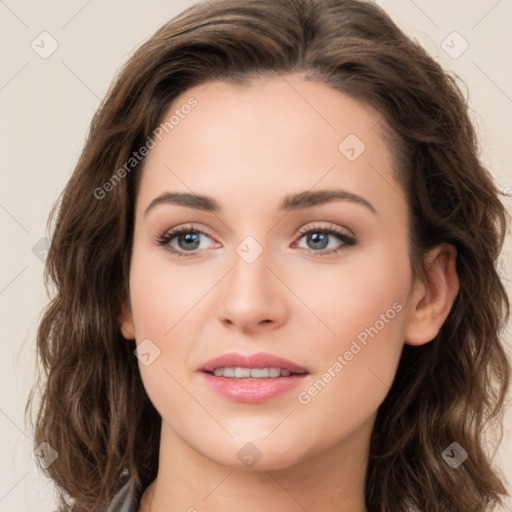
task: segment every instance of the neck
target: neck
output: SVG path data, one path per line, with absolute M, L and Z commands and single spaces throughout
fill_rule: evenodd
M 139 512 L 218 512 L 228 510 L 243 510 L 247 512 L 280 512 L 284 510 L 291 512 L 365 512 L 364 488 L 373 418 L 366 424 L 334 446 L 284 469 L 256 469 L 257 465 L 250 469 L 241 469 L 220 465 L 202 455 L 181 440 L 169 426 L 163 423 L 160 447 L 159 469 L 157 478 L 144 494 Z

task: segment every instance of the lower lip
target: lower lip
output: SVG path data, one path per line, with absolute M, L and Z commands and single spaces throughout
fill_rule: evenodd
M 252 379 L 250 378 L 242 379 L 219 377 L 203 372 L 210 389 L 223 396 L 238 402 L 253 403 L 258 403 L 267 401 L 300 385 L 307 374 L 294 375 L 287 377 L 280 377 L 261 379 Z

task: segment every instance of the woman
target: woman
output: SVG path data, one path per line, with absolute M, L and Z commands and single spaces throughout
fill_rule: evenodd
M 38 351 L 46 376 L 35 426 L 35 444 L 48 443 L 60 455 L 46 470 L 60 491 L 60 510 L 89 511 L 259 510 L 358 511 L 489 511 L 507 492 L 486 450 L 484 431 L 502 417 L 510 367 L 499 339 L 510 306 L 495 266 L 506 234 L 507 216 L 491 176 L 479 160 L 467 106 L 455 82 L 374 3 L 351 0 L 271 1 L 216 0 L 192 7 L 162 27 L 126 64 L 95 116 L 81 158 L 62 195 L 47 261 L 47 275 L 57 289 L 38 331 Z

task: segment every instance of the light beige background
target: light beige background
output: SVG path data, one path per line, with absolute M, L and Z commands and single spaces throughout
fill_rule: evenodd
M 39 474 L 31 456 L 32 444 L 23 419 L 24 406 L 34 373 L 34 339 L 40 312 L 47 300 L 42 282 L 43 262 L 32 250 L 46 234 L 45 228 L 49 210 L 69 177 L 80 153 L 91 118 L 114 75 L 130 54 L 162 24 L 193 2 L 185 0 L 145 1 L 56 0 L 52 1 L 0 0 L 0 46 L 2 58 L 0 81 L 2 184 L 0 191 L 0 217 L 2 240 L 0 268 L 0 304 L 3 329 L 0 364 L 0 511 L 20 511 L 43 512 L 52 510 L 52 486 Z M 457 73 L 468 86 L 469 100 L 481 139 L 484 160 L 490 167 L 502 190 L 511 196 L 504 200 L 510 210 L 512 203 L 512 125 L 512 43 L 509 35 L 512 24 L 512 0 L 461 1 L 457 0 L 378 0 L 380 4 L 408 34 L 417 39 L 447 68 Z M 498 455 L 503 471 L 512 483 L 512 414 L 508 411 L 505 438 Z M 31 47 L 32 41 L 46 37 L 45 50 L 51 48 L 48 36 L 38 37 L 45 30 L 58 42 L 58 49 L 44 60 Z M 509 280 L 510 238 L 503 256 L 503 273 Z M 512 511 L 511 500 L 505 510 Z M 470 46 L 458 57 L 464 46 Z

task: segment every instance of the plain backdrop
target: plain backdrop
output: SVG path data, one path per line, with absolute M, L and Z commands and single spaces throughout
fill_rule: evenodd
M 0 0 L 0 84 L 2 184 L 0 191 L 0 217 L 2 241 L 0 268 L 0 308 L 2 323 L 0 370 L 0 511 L 52 512 L 52 483 L 41 476 L 31 456 L 32 441 L 24 422 L 24 406 L 34 375 L 35 353 L 35 334 L 41 311 L 47 300 L 42 280 L 47 219 L 49 211 L 69 177 L 79 156 L 92 117 L 115 74 L 133 51 L 165 22 L 193 3 L 186 0 L 150 0 L 142 1 L 56 0 L 52 1 Z M 457 0 L 379 0 L 378 2 L 408 34 L 419 41 L 445 68 L 457 74 L 466 85 L 473 118 L 479 133 L 483 157 L 503 192 L 509 195 L 502 199 L 510 210 L 512 203 L 512 122 L 512 40 L 509 35 L 512 24 L 512 0 L 461 1 Z M 505 436 L 496 460 L 512 483 L 512 416 L 509 408 L 505 423 Z M 501 269 L 510 294 L 510 237 L 502 256 Z M 510 500 L 505 510 L 512 511 Z

